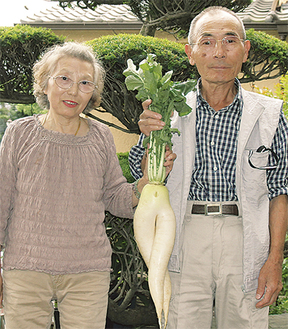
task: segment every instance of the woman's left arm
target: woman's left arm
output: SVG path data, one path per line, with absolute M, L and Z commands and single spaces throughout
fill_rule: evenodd
M 11 210 L 13 207 L 12 203 L 13 201 L 13 195 L 16 189 L 17 171 L 17 150 L 16 146 L 19 142 L 22 143 L 21 137 L 18 133 L 16 137 L 16 131 L 15 126 L 11 124 L 7 128 L 1 142 L 0 151 L 0 244 L 4 245 L 5 232 L 7 225 L 8 219 L 10 215 Z

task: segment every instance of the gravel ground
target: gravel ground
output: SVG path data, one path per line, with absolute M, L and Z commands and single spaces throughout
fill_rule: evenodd
M 284 314 L 274 315 L 270 315 L 269 318 L 269 329 L 288 329 L 288 313 L 286 313 Z M 114 325 L 114 327 L 110 329 L 129 329 L 132 327 L 127 327 Z M 156 329 L 156 327 L 150 327 L 143 327 L 140 329 Z M 214 320 L 211 329 L 216 329 L 216 325 Z
M 288 329 L 288 313 L 283 313 L 285 314 L 274 315 L 270 315 L 269 318 L 269 329 Z
M 269 329 L 288 329 L 288 313 L 283 313 L 285 314 L 273 315 L 269 315 Z M 216 329 L 216 326 L 214 322 L 211 328 L 212 329 Z M 232 327 L 231 329 L 233 329 Z

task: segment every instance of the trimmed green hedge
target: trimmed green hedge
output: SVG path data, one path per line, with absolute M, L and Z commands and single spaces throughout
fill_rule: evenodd
M 142 108 L 140 102 L 136 100 L 134 91 L 128 91 L 124 83 L 125 78 L 123 72 L 127 66 L 127 59 L 131 58 L 137 66 L 150 53 L 156 54 L 157 60 L 163 67 L 163 72 L 174 70 L 172 81 L 184 81 L 190 78 L 197 77 L 197 69 L 190 65 L 184 49 L 184 45 L 176 42 L 158 38 L 132 34 L 121 34 L 105 36 L 86 42 L 96 51 L 106 70 L 107 74 L 103 96 L 102 108 L 117 118 L 125 126 L 124 131 L 131 133 L 139 133 L 138 122 Z M 32 90 L 32 68 L 34 63 L 45 49 L 55 44 L 64 42 L 66 38 L 57 36 L 49 30 L 41 28 L 36 28 L 18 25 L 14 27 L 0 27 L 0 102 L 30 104 L 35 102 Z M 263 32 L 256 32 L 250 29 L 246 34 L 252 45 L 248 61 L 243 66 L 241 82 L 249 82 L 275 78 L 285 74 L 288 69 L 288 44 Z M 122 131 L 123 128 L 115 126 Z
M 249 29 L 246 34 L 247 34 L 247 39 L 251 41 L 253 53 L 260 52 L 258 53 L 269 57 L 271 61 L 277 61 L 283 66 L 287 67 L 288 45 L 288 43 L 281 40 L 273 36 L 261 31 L 256 31 L 253 29 Z
M 251 29 L 247 31 L 247 38 L 251 43 L 251 47 L 248 58 L 247 62 L 243 64 L 242 71 L 244 75 L 240 82 L 252 82 L 269 79 L 274 79 L 285 74 L 288 69 L 288 43 L 280 40 L 277 38 L 264 32 L 258 31 L 253 30 L 255 29 Z
M 0 58 L 1 62 L 0 69 L 0 100 L 1 102 L 30 104 L 35 102 L 32 89 L 33 87 L 32 68 L 34 63 L 45 49 L 54 45 L 55 44 L 63 43 L 65 39 L 64 37 L 59 37 L 49 30 L 42 28 L 38 28 L 22 25 L 17 25 L 14 27 L 0 27 Z
M 132 177 L 129 166 L 128 159 L 129 152 L 124 152 L 126 153 L 117 153 L 117 154 L 119 161 L 121 167 L 123 172 L 124 177 L 127 179 L 128 183 L 131 183 L 135 181 L 136 180 Z
M 101 106 L 108 112 L 119 119 L 119 120 L 127 129 L 130 133 L 139 133 L 138 122 L 139 116 L 142 112 L 142 107 L 140 102 L 136 100 L 134 91 L 128 91 L 124 83 L 125 77 L 122 72 L 127 68 L 127 61 L 130 57 L 137 66 L 149 53 L 153 53 L 157 56 L 157 60 L 163 67 L 163 72 L 173 70 L 172 80 L 177 81 L 183 81 L 193 77 L 196 71 L 189 63 L 183 44 L 181 44 L 164 39 L 139 35 L 127 34 L 114 35 L 104 36 L 87 42 L 97 54 L 105 68 L 107 74 L 105 84 L 103 95 L 103 100 Z
M 87 42 L 87 44 L 91 45 L 102 61 L 105 67 L 108 71 L 112 70 L 116 79 L 123 80 L 122 72 L 123 72 L 122 68 L 127 66 L 127 61 L 130 57 L 134 63 L 138 63 L 147 57 L 147 54 L 152 53 L 156 54 L 158 62 L 160 62 L 164 71 L 174 70 L 173 78 L 178 81 L 182 81 L 193 77 L 194 70 L 189 63 L 187 56 L 184 49 L 184 45 L 176 42 L 165 39 L 161 39 L 154 37 L 130 34 L 120 34 L 116 35 L 110 35 L 101 37 Z

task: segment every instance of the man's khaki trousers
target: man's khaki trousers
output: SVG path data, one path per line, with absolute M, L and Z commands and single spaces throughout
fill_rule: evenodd
M 181 273 L 170 272 L 172 284 L 172 295 L 168 319 L 168 329 L 210 329 L 213 315 L 213 303 L 215 300 L 215 315 L 218 329 L 268 329 L 268 307 L 261 309 L 256 309 L 255 305 L 257 301 L 255 297 L 256 291 L 244 293 L 241 288 L 243 283 L 242 270 L 242 249 L 243 244 L 242 221 L 241 216 L 223 215 L 191 215 L 193 202 L 189 200 L 183 229 L 181 255 Z

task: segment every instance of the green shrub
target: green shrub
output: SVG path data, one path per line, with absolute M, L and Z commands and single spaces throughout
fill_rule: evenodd
M 277 85 L 276 83 L 276 95 L 279 99 L 283 100 L 283 110 L 288 120 L 288 75 L 287 75 L 280 77 L 280 81 Z
M 288 46 L 287 42 L 282 41 L 275 37 L 264 32 L 260 31 L 255 31 L 252 29 L 247 30 L 247 38 L 251 43 L 251 48 L 249 52 L 249 56 L 247 62 L 243 64 L 242 69 L 242 73 L 245 75 L 240 79 L 242 83 L 243 82 L 250 82 L 270 79 L 274 79 L 280 76 L 285 74 L 288 70 L 288 62 L 287 58 L 288 54 Z
M 33 85 L 32 68 L 34 63 L 45 49 L 55 44 L 64 43 L 64 37 L 57 36 L 49 30 L 42 28 L 38 28 L 22 25 L 17 25 L 14 27 L 0 27 L 0 57 L 1 61 L 0 70 L 0 101 L 14 103 L 33 103 L 35 102 L 32 89 Z
M 117 154 L 119 161 L 121 167 L 123 172 L 124 177 L 126 178 L 129 183 L 131 183 L 135 181 L 136 180 L 132 177 L 129 166 L 128 159 L 129 152 L 124 152 L 126 153 L 117 153 Z
M 275 95 L 268 87 L 264 87 L 263 89 L 258 88 L 260 87 L 255 86 L 254 90 L 259 93 L 270 97 L 279 99 L 283 100 L 283 111 L 288 120 L 288 75 L 287 75 L 280 77 L 279 83 L 275 84 Z
M 10 104 L 0 103 L 0 143 L 1 141 L 7 126 L 6 124 L 8 120 L 12 120 L 13 121 L 17 119 L 22 117 L 29 116 L 40 113 L 46 113 L 47 111 L 40 108 L 38 104 L 37 103 L 29 104 Z
M 134 63 L 138 63 L 147 57 L 147 54 L 153 53 L 157 56 L 157 60 L 162 64 L 164 72 L 165 71 L 173 70 L 173 76 L 176 81 L 185 80 L 189 77 L 192 77 L 194 71 L 189 62 L 184 49 L 184 45 L 173 41 L 146 36 L 130 34 L 121 34 L 117 35 L 113 35 L 105 36 L 86 42 L 90 44 L 94 49 L 103 62 L 104 66 L 108 69 L 113 69 L 115 79 L 123 80 L 123 73 L 122 68 L 127 66 L 127 61 L 130 57 Z
M 135 91 L 128 91 L 124 83 L 125 77 L 122 72 L 127 68 L 127 61 L 130 57 L 137 66 L 149 53 L 153 53 L 157 56 L 157 60 L 163 67 L 163 73 L 173 70 L 172 81 L 184 81 L 193 77 L 196 71 L 195 68 L 190 65 L 184 49 L 184 45 L 164 39 L 130 34 L 120 34 L 118 35 L 111 35 L 98 38 L 87 42 L 97 54 L 106 70 L 106 78 L 103 96 L 103 100 L 101 106 L 108 112 L 119 119 L 120 122 L 126 127 L 129 132 L 135 133 L 139 133 L 138 122 L 140 113 L 142 112 L 141 102 L 135 99 Z
M 276 37 L 266 33 L 262 31 L 256 31 L 253 29 L 249 29 L 246 34 L 246 37 L 251 43 L 252 52 L 261 54 L 262 56 L 269 57 L 271 61 L 278 61 L 280 65 L 287 68 L 287 60 L 288 46 L 287 42 L 283 41 Z M 256 65 L 260 63 L 255 62 Z

